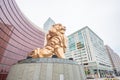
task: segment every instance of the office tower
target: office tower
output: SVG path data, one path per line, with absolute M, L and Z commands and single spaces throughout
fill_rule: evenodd
M 107 73 L 113 72 L 111 70 L 111 64 L 107 54 L 105 50 L 104 43 L 102 39 L 93 32 L 90 28 L 86 26 L 86 27 L 83 28 L 75 32 L 68 36 L 68 48 L 66 54 L 66 58 L 72 58 L 78 62 L 79 64 L 83 65 L 85 70 L 87 76 L 88 75 L 90 74 L 94 77 L 105 77 Z
M 110 60 L 112 64 L 112 69 L 113 69 L 116 76 L 120 76 L 120 59 L 119 55 L 112 50 L 108 45 L 105 45 L 107 53 L 109 56 Z
M 47 34 L 48 30 L 52 27 L 51 26 L 55 24 L 55 22 L 49 17 L 45 23 L 44 24 L 44 29 Z
M 45 32 L 41 29 L 33 24 L 27 19 L 25 17 L 20 10 L 17 5 L 15 1 L 16 0 L 0 0 L 0 80 L 5 80 L 6 77 L 8 72 L 9 72 L 10 67 L 18 61 L 26 58 L 27 54 L 28 53 L 34 49 L 38 47 L 43 47 L 44 43 Z

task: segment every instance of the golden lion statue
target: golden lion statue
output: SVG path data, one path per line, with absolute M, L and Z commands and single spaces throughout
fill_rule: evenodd
M 51 27 L 53 28 L 51 28 L 46 36 L 47 43 L 46 44 L 42 49 L 38 48 L 29 53 L 28 52 L 28 56 L 33 58 L 48 57 L 53 57 L 51 56 L 55 55 L 59 58 L 65 58 L 64 53 L 66 52 L 66 48 L 67 44 L 65 43 L 67 43 L 67 39 L 65 35 L 64 35 L 66 30 L 64 26 L 61 25 L 63 24 L 56 24 Z

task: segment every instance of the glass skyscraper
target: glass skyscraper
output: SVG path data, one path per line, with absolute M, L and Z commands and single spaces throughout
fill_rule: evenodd
M 44 30 L 47 34 L 48 30 L 52 27 L 51 26 L 55 24 L 55 22 L 49 17 L 45 23 L 44 24 Z
M 26 58 L 27 54 L 28 53 L 34 49 L 40 47 L 38 48 L 42 48 L 44 44 L 45 32 L 43 30 L 38 27 L 34 25 L 27 19 L 25 17 L 21 12 L 16 3 L 15 0 L 0 0 L 0 80 L 5 80 L 6 77 L 9 71 L 10 67 L 14 64 L 19 60 L 24 59 Z

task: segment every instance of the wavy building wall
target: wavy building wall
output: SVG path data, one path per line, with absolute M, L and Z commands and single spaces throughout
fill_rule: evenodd
M 44 39 L 45 35 L 44 31 L 33 24 L 27 19 L 25 17 L 20 10 L 17 5 L 15 1 L 16 0 L 0 0 L 0 80 L 5 80 L 6 77 L 8 73 L 11 66 L 11 65 L 15 64 L 18 60 L 25 59 L 27 55 L 27 53 L 38 47 L 43 47 L 44 43 Z

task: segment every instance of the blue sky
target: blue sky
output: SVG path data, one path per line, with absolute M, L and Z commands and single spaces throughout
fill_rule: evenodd
M 114 51 L 120 55 L 120 18 L 120 0 L 16 0 L 17 3 L 22 12 L 35 24 L 40 27 L 43 28 L 43 25 L 46 20 L 50 17 L 57 23 L 60 23 L 67 27 L 66 35 L 68 35 L 80 29 L 85 26 L 87 26 L 93 30 L 101 39 L 103 39 L 105 45 L 109 45 Z

